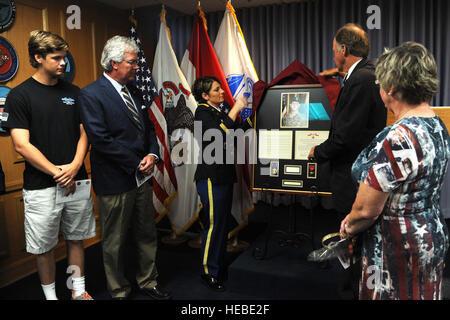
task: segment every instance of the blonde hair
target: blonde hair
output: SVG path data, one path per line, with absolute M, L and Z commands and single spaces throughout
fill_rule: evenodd
M 413 42 L 406 42 L 395 48 L 385 51 L 377 60 L 375 73 L 376 77 L 380 84 L 381 88 L 385 91 L 393 90 L 393 95 L 398 99 L 404 101 L 409 104 L 416 105 L 425 102 L 429 102 L 438 91 L 439 81 L 437 77 L 437 66 L 433 56 L 423 45 Z
M 35 55 L 41 55 L 44 59 L 47 54 L 63 50 L 67 51 L 69 47 L 67 43 L 63 38 L 56 34 L 47 31 L 39 30 L 33 30 L 30 34 L 28 45 L 28 49 L 30 64 L 35 68 L 39 68 L 39 63 L 35 60 Z

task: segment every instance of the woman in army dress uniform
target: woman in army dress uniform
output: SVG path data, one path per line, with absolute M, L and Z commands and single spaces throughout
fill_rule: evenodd
M 224 100 L 224 92 L 218 79 L 208 76 L 196 80 L 193 86 L 193 95 L 199 103 L 195 113 L 195 121 L 201 121 L 202 127 L 202 137 L 207 130 L 216 129 L 215 139 L 222 137 L 223 152 L 207 154 L 204 149 L 211 143 L 217 143 L 217 141 L 198 141 L 202 151 L 202 160 L 197 166 L 195 177 L 197 188 L 203 207 L 200 213 L 200 219 L 204 228 L 202 234 L 202 263 L 201 278 L 204 284 L 209 288 L 216 291 L 224 291 L 225 263 L 226 243 L 231 212 L 233 191 L 233 185 L 236 181 L 235 163 L 226 163 L 227 154 L 234 153 L 234 146 L 225 147 L 226 135 L 232 133 L 232 129 L 251 127 L 250 118 L 243 123 L 239 123 L 238 114 L 247 104 L 247 100 L 243 98 L 238 98 L 235 104 L 229 111 L 222 107 Z

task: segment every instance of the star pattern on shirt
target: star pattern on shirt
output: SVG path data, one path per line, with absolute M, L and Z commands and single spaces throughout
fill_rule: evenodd
M 422 238 L 424 235 L 428 233 L 427 229 L 426 231 L 427 225 L 423 225 L 419 227 L 414 234 L 417 235 Z

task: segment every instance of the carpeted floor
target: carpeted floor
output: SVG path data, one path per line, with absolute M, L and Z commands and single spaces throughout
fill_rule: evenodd
M 174 300 L 190 300 L 194 301 L 217 300 L 249 301 L 258 300 L 344 300 L 352 298 L 337 293 L 337 282 L 341 273 L 341 267 L 338 261 L 334 260 L 326 264 L 319 264 L 306 261 L 307 254 L 314 248 L 310 239 L 286 242 L 286 232 L 293 233 L 297 232 L 310 233 L 311 221 L 314 226 L 314 247 L 319 248 L 322 235 L 337 231 L 340 220 L 334 212 L 323 209 L 319 206 L 314 209 L 314 220 L 310 221 L 310 212 L 298 204 L 294 209 L 295 215 L 291 215 L 288 207 L 280 206 L 273 209 L 264 203 L 257 203 L 255 210 L 249 217 L 249 225 L 239 233 L 239 239 L 249 243 L 250 247 L 242 252 L 228 253 L 227 260 L 229 264 L 228 277 L 226 283 L 227 291 L 220 293 L 211 291 L 202 284 L 199 277 L 201 256 L 200 249 L 191 248 L 186 242 L 176 246 L 159 243 L 157 266 L 159 273 L 159 283 L 171 292 Z M 86 279 L 88 292 L 97 300 L 109 300 L 110 296 L 106 289 L 105 276 L 102 263 L 101 244 L 97 244 L 86 249 Z M 37 274 L 33 274 L 5 288 L 0 289 L 0 300 L 44 300 Z M 64 260 L 57 263 L 56 289 L 59 299 L 64 300 L 71 299 L 66 286 L 68 275 L 66 271 L 68 261 Z M 134 254 L 130 243 L 127 273 L 131 279 L 134 272 Z M 445 298 L 449 299 L 448 288 L 450 273 L 447 267 L 445 272 L 444 291 Z M 129 299 L 133 300 L 150 300 L 135 289 Z M 158 225 L 159 240 L 169 232 L 163 222 Z M 263 259 L 256 259 L 262 257 L 262 253 L 266 253 Z M 195 233 L 187 233 L 193 237 Z M 264 249 L 267 242 L 267 250 Z

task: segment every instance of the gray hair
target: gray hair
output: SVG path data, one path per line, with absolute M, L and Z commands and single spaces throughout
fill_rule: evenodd
M 119 63 L 123 61 L 125 52 L 134 52 L 138 53 L 139 49 L 135 41 L 127 37 L 121 36 L 116 35 L 108 40 L 105 45 L 101 57 L 101 64 L 104 70 L 108 73 L 112 71 L 111 60 Z
M 413 42 L 406 42 L 395 48 L 385 51 L 377 60 L 375 73 L 382 89 L 385 91 L 393 90 L 393 95 L 398 99 L 412 105 L 416 105 L 425 102 L 429 102 L 438 91 L 439 81 L 437 77 L 437 66 L 433 56 L 423 45 Z

